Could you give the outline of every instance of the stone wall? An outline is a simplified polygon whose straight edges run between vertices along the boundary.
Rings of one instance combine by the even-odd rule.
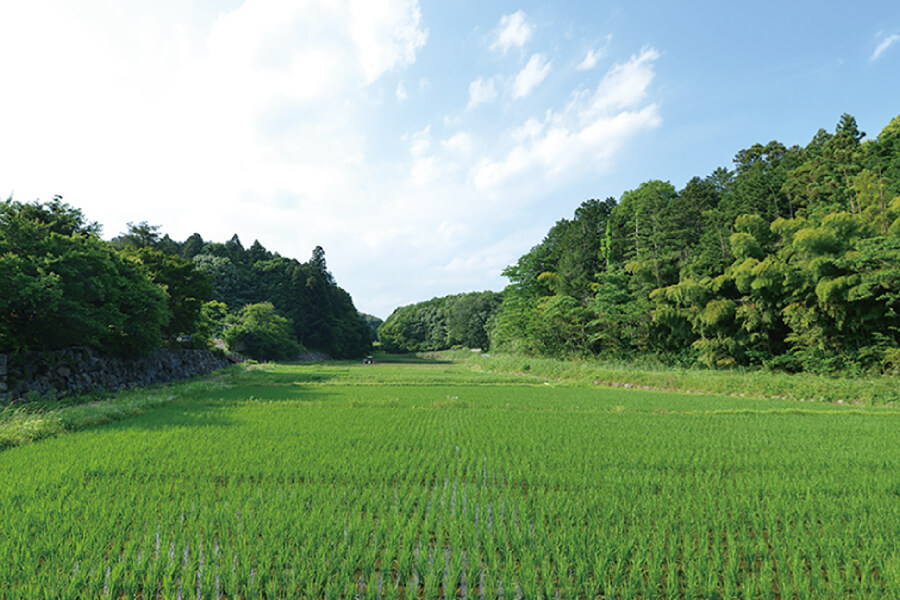
[[[34,392],[41,394],[54,393],[58,396],[73,395],[100,389],[114,391],[132,387],[161,383],[208,373],[229,365],[227,360],[206,350],[162,349],[147,358],[125,359],[106,356],[86,347],[76,347],[50,352],[0,355],[0,402],[6,403]]]

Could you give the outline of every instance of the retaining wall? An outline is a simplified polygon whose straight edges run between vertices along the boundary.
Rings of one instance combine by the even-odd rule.
[[[58,396],[74,395],[100,389],[114,391],[132,387],[162,383],[208,373],[229,365],[227,360],[206,350],[170,349],[160,349],[148,357],[129,359],[106,356],[88,347],[76,347],[50,352],[37,352],[7,355],[0,354],[0,402],[7,403],[33,392],[40,394],[54,393]]]

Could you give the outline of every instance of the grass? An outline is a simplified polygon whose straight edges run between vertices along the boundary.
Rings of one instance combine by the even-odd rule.
[[[896,442],[900,411],[892,407],[842,405],[596,386],[586,367],[534,363],[518,376],[504,358],[457,363],[416,358],[366,366],[356,363],[236,366],[211,378],[122,394],[108,404],[108,422],[94,403],[44,407],[38,412],[4,415],[5,423],[29,418],[57,422],[59,435],[0,451],[0,598],[568,598],[890,598],[900,596],[900,448]]]
[[[193,397],[228,385],[236,369],[186,381],[129,390],[113,395],[100,392],[81,396],[60,398],[44,397],[25,402],[7,405],[0,408],[0,450],[7,448],[136,416],[175,400]]]
[[[862,405],[897,405],[900,401],[900,388],[897,377],[887,376],[857,377],[834,377],[802,373],[792,374],[750,369],[687,369],[658,365],[592,360],[561,360],[499,355],[484,356],[466,351],[435,353],[442,359],[462,362],[472,368],[492,373],[517,373],[580,385],[628,386],[649,389],[702,393],[744,397],[766,398]]]

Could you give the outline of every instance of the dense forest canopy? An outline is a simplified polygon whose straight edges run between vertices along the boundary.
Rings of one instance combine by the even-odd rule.
[[[654,356],[671,363],[715,366],[759,365],[788,370],[860,372],[897,369],[900,358],[900,117],[894,118],[875,139],[866,140],[853,117],[844,114],[832,134],[821,129],[805,147],[787,147],[777,141],[754,145],[735,154],[733,169],[719,168],[706,177],[694,177],[679,191],[667,182],[650,180],[618,199],[588,200],[577,209],[573,219],[559,220],[540,243],[504,271],[510,282],[503,295],[503,307],[489,324],[491,345],[496,349],[553,356],[596,355],[611,357]]]
[[[198,233],[179,243],[145,222],[130,224],[127,232],[107,242],[100,238],[100,226],[87,221],[82,213],[57,197],[48,203],[23,203],[9,199],[0,203],[0,312],[7,316],[0,321],[0,352],[58,349],[75,345],[89,345],[123,356],[146,354],[164,345],[206,347],[214,336],[223,337],[252,356],[263,358],[291,358],[305,348],[325,352],[337,358],[363,355],[371,348],[372,334],[370,322],[356,311],[350,295],[337,285],[326,264],[323,248],[317,246],[306,264],[268,251],[257,240],[246,250],[236,235],[224,244],[204,241]],[[245,335],[223,335],[231,328]]]

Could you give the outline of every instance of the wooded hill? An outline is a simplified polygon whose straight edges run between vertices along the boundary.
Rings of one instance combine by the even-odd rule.
[[[524,353],[554,356],[595,355],[610,357],[653,356],[678,365],[761,365],[779,369],[852,373],[896,370],[900,365],[900,117],[894,118],[875,139],[865,140],[853,117],[844,114],[832,134],[821,129],[805,147],[787,147],[777,141],[754,145],[735,154],[733,169],[719,168],[706,177],[694,177],[680,191],[665,181],[649,181],[615,199],[585,201],[572,218],[559,221],[539,244],[503,272],[511,280],[489,328],[492,348]]]
[[[484,330],[475,346],[522,354],[558,357],[591,356],[622,358],[651,357],[674,365],[763,366],[779,370],[856,373],[900,369],[900,116],[892,120],[875,139],[866,140],[853,117],[844,114],[832,134],[821,129],[805,147],[788,147],[776,141],[754,145],[735,154],[733,169],[719,168],[706,177],[694,177],[680,191],[666,181],[650,180],[616,198],[582,202],[572,218],[559,220],[540,243],[503,272],[510,282],[502,294],[502,304],[489,302],[474,323]],[[397,309],[378,330],[385,347],[398,350],[437,350],[459,342],[449,322],[461,295],[435,299]]]
[[[378,329],[378,336],[383,349],[389,352],[416,352],[441,350],[457,346],[486,349],[489,345],[487,323],[501,305],[503,295],[488,291],[447,296],[398,308],[389,317]]]
[[[99,225],[87,221],[82,213],[57,197],[46,203],[0,202],[0,314],[0,353],[51,350],[73,346],[92,346],[119,356],[144,355],[162,346],[205,347],[215,335],[223,335],[230,345],[260,359],[290,358],[306,348],[325,352],[337,358],[364,355],[371,347],[371,327],[356,310],[349,294],[338,286],[327,268],[322,247],[316,247],[310,260],[304,263],[268,251],[257,241],[245,250],[237,236],[223,244],[204,241],[197,233],[183,242],[176,242],[146,223],[130,224],[128,232],[108,242],[101,239]]]

